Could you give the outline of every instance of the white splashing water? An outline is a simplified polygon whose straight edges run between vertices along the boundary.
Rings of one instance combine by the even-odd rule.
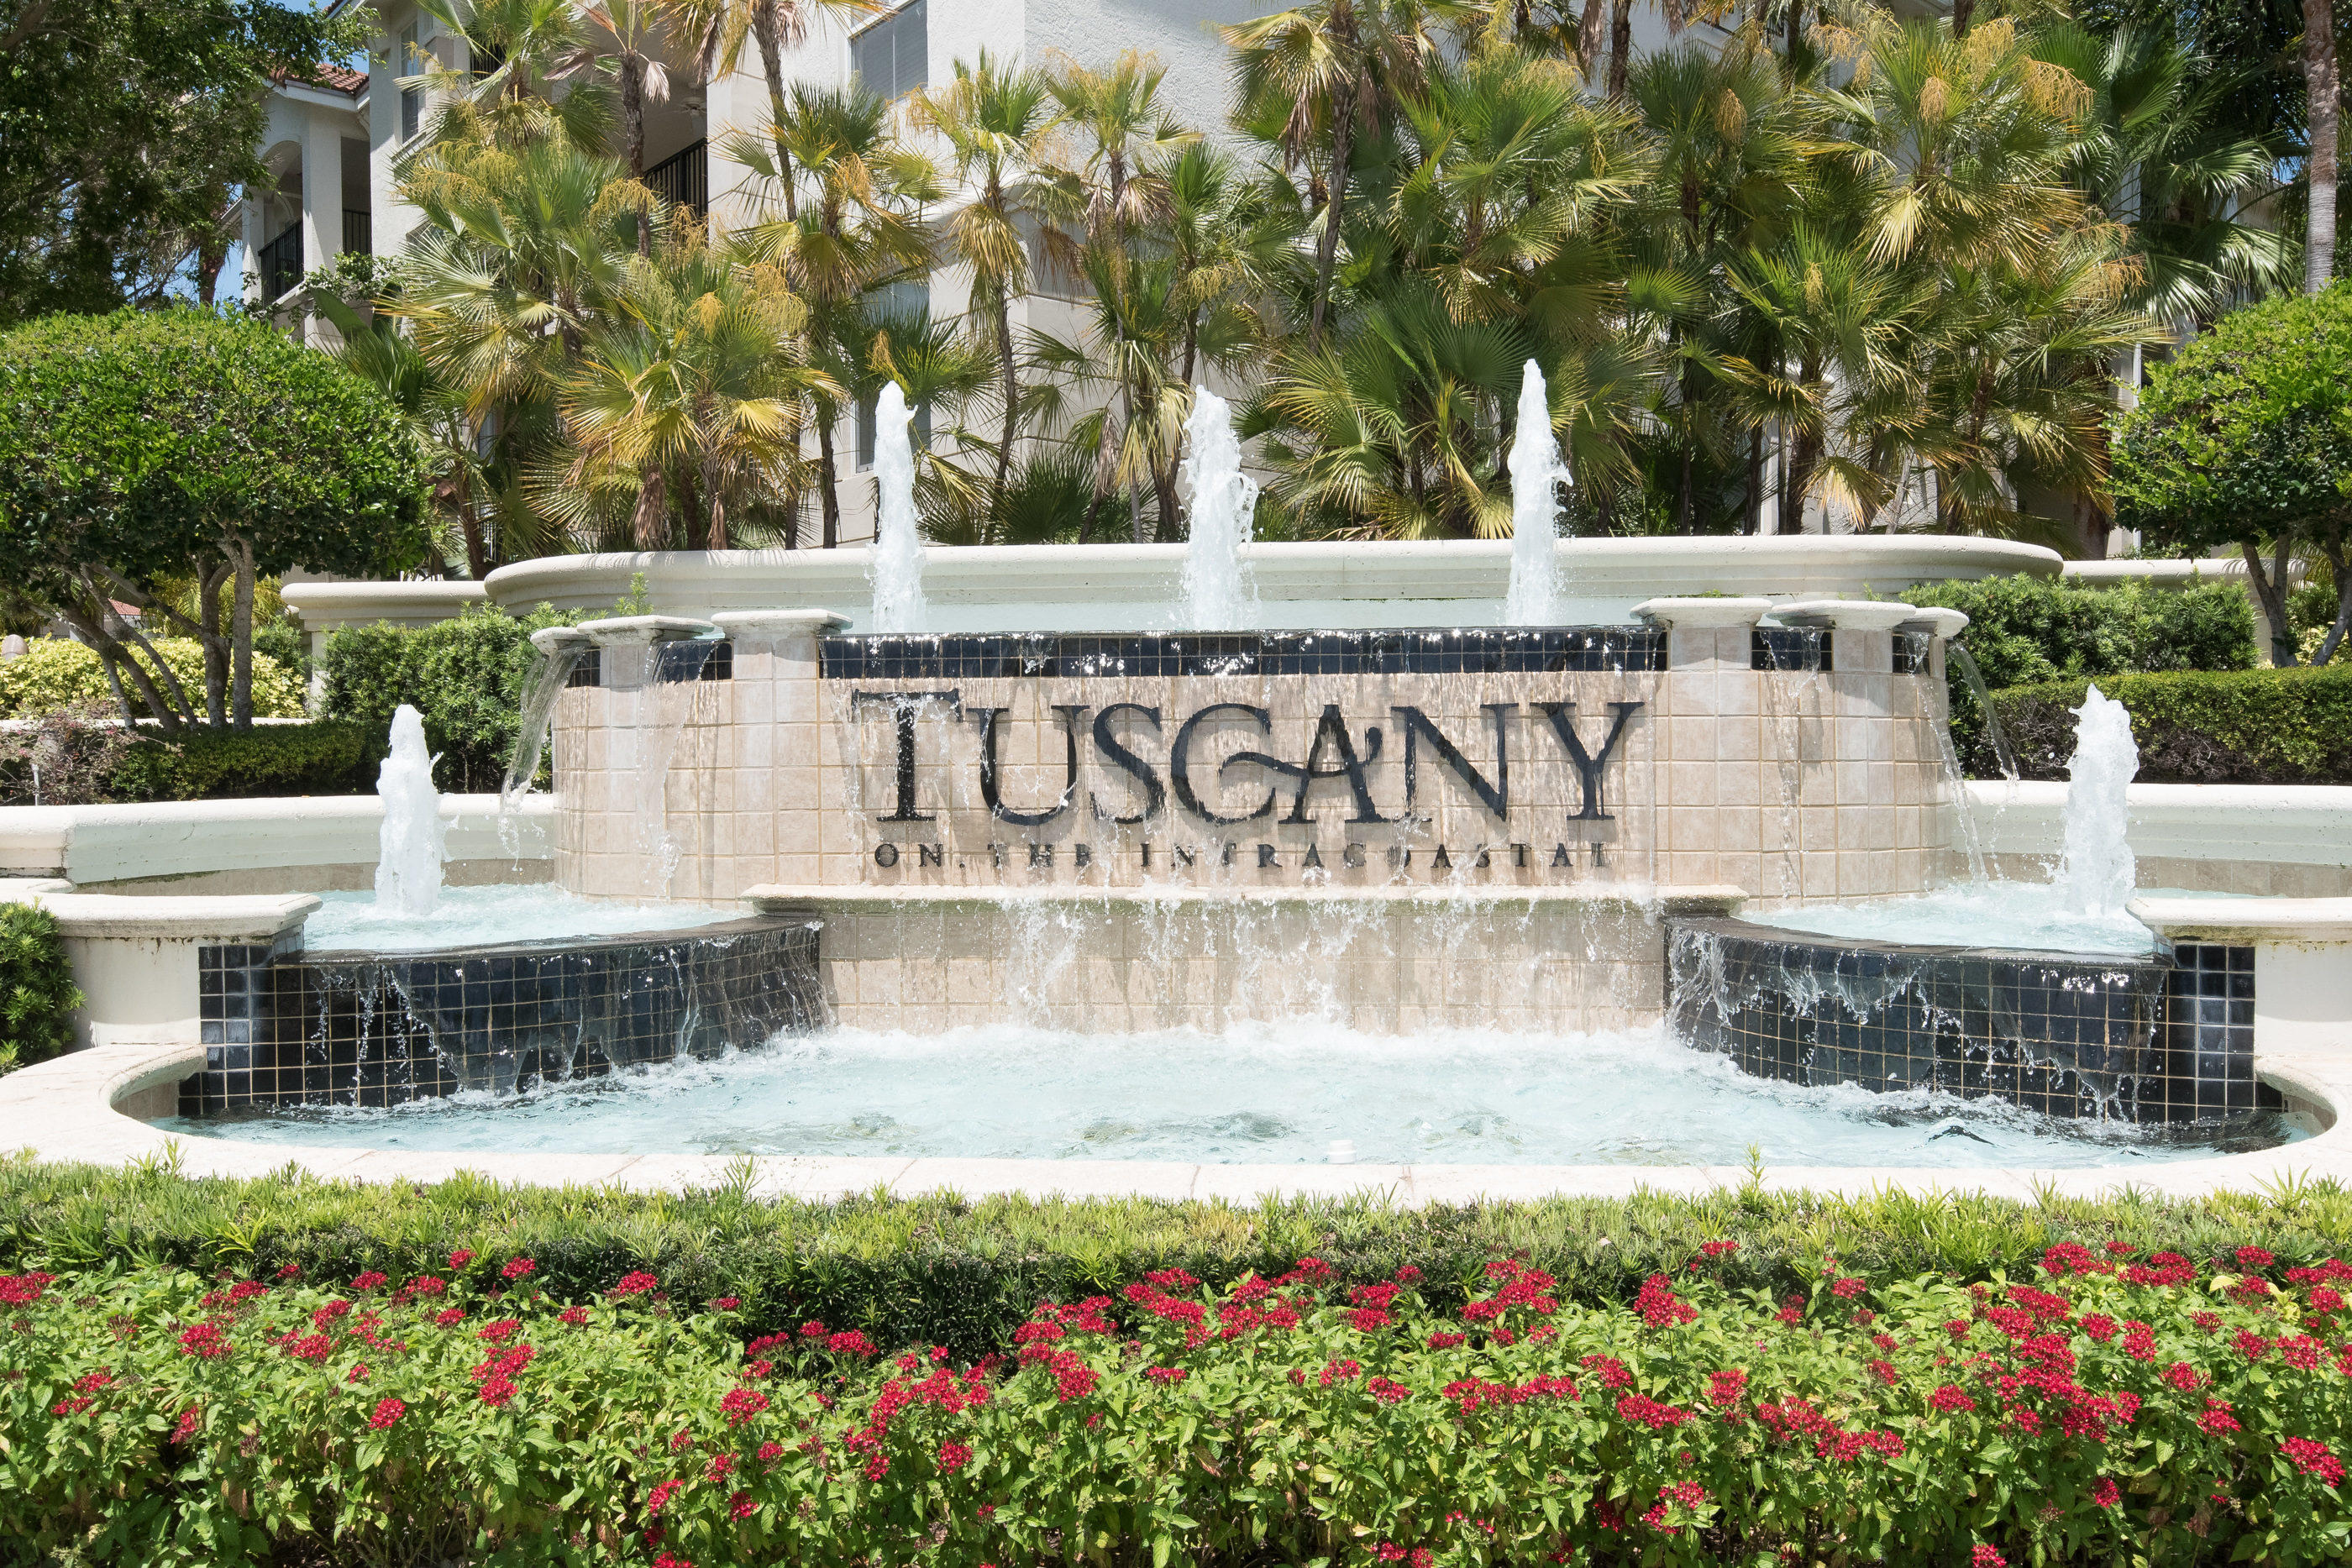
[[[420,711],[405,703],[396,710],[390,731],[390,753],[380,767],[377,789],[385,811],[380,831],[380,857],[375,880],[375,905],[383,914],[412,919],[431,914],[439,899],[446,852],[446,827],[439,813],[439,795],[432,781],[433,756],[428,753]]]
[[[884,385],[877,399],[875,463],[878,505],[877,538],[869,558],[872,591],[871,631],[904,633],[923,631],[928,613],[922,584],[925,553],[918,528],[914,497],[915,467],[909,428],[911,416],[901,389],[894,382]]]
[[[2084,705],[2077,710],[2077,741],[2063,811],[2064,850],[2056,876],[2070,913],[2101,915],[2121,915],[2136,885],[2136,862],[2126,841],[2127,788],[2138,768],[2139,756],[2125,706],[2104,695],[2094,684],[2088,689]]]
[[[1513,626],[1554,624],[1561,611],[1557,554],[1556,483],[1568,476],[1552,434],[1545,382],[1535,361],[1525,363],[1514,443],[1507,461],[1513,489],[1514,542],[1505,620]]]
[[[1253,574],[1239,551],[1250,540],[1259,485],[1242,472],[1242,452],[1225,401],[1197,384],[1185,432],[1188,453],[1181,475],[1190,492],[1190,538],[1182,575],[1181,627],[1212,631],[1244,628],[1255,623],[1257,606]]]

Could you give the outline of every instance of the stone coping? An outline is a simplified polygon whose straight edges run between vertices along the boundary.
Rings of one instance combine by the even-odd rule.
[[[2352,944],[2352,897],[2314,898],[2200,899],[2137,898],[2128,904],[2128,913],[2168,938],[2211,938],[2243,943]]]
[[[1925,625],[1934,636],[1948,641],[1958,636],[1970,622],[1970,618],[1964,612],[1955,609],[1937,607],[1925,607],[1915,610],[1904,625]]]
[[[1895,592],[1917,581],[2014,575],[2057,576],[2063,559],[2042,547],[1990,539],[1897,535],[1564,538],[1557,549],[1573,601],[1612,601],[1622,612],[1652,596],[1721,592],[1850,599]],[[1486,624],[1507,594],[1512,542],[1496,540],[1262,543],[1244,546],[1266,626]],[[1182,545],[930,547],[922,577],[936,631],[1166,627],[1180,594]],[[592,610],[610,605],[643,576],[648,607],[660,614],[707,616],[717,611],[815,608],[846,611],[863,626],[872,594],[867,547],[830,549],[600,553],[546,558],[502,567],[487,580],[492,600],[511,610],[550,601],[562,609]],[[1356,606],[1362,612],[1336,618],[1333,606]]]
[[[1748,895],[1734,885],[1677,887],[1662,894],[1650,886],[1486,887],[1401,883],[1268,888],[1170,883],[1094,886],[1064,883],[1022,886],[909,883],[894,885],[757,885],[739,896],[764,915],[822,910],[885,910],[908,906],[1025,907],[1029,906],[1217,904],[1238,906],[1378,904],[1435,907],[1511,905],[1631,907],[1648,913],[1694,915],[1731,914]]]
[[[203,1065],[204,1049],[188,1039],[156,1036],[120,1039],[0,1078],[0,1149],[21,1148],[37,1159],[122,1166],[146,1162],[191,1176],[256,1177],[292,1168],[323,1179],[431,1182],[466,1172],[515,1186],[584,1186],[668,1192],[720,1186],[740,1170],[740,1156],[397,1151],[254,1145],[166,1134],[124,1113],[126,1106],[162,1115],[165,1090]],[[1742,1187],[1750,1176],[1745,1166],[1196,1165],[1188,1163],[934,1158],[752,1156],[752,1191],[759,1197],[822,1200],[880,1191],[898,1197],[935,1193],[1246,1201],[1256,1197],[1365,1196],[1406,1207],[1561,1196],[1625,1197],[1642,1191],[1692,1195]],[[1862,1196],[1892,1188],[1924,1194],[1974,1192],[2032,1202],[2046,1193],[2085,1197],[2135,1191],[2185,1197],[2223,1191],[2257,1193],[2296,1180],[2324,1177],[2352,1183],[2352,1124],[2336,1113],[2352,1100],[2352,1049],[2257,1061],[2257,1072],[2325,1130],[2294,1145],[2207,1159],[2084,1169],[1767,1166],[1761,1179],[1766,1189]]]
[[[57,918],[65,937],[247,943],[267,943],[298,925],[321,906],[320,898],[307,894],[195,895],[192,896],[41,893],[29,900]]]
[[[592,639],[599,646],[640,644],[697,639],[717,630],[711,622],[695,618],[654,614],[592,620],[579,623],[575,630]]]
[[[260,798],[138,804],[17,807],[0,810],[0,875],[64,876],[79,884],[241,870],[374,862],[378,856],[383,802],[373,795]],[[521,798],[502,824],[496,794],[441,796],[451,860],[496,859],[542,861],[551,858],[550,835],[555,814],[555,797],[537,794]]]
[[[1695,629],[1753,626],[1775,606],[1772,600],[1760,597],[1662,597],[1646,600],[1632,608],[1636,618],[1670,627]]]
[[[285,584],[280,599],[297,616],[306,632],[317,634],[350,626],[369,626],[383,622],[408,626],[431,624],[456,618],[467,607],[489,602],[490,595],[483,582],[437,580],[412,581],[320,581]]]
[[[1894,601],[1844,600],[1831,598],[1799,598],[1774,604],[1772,613],[1782,620],[1791,616],[1819,617],[1835,629],[1885,632],[1918,617],[1920,612],[1908,604]]]
[[[2352,868],[2352,787],[2134,784],[2128,788],[2128,841],[2137,856],[2227,862],[2254,861]],[[1990,852],[2055,855],[2063,846],[2063,782],[1993,780],[1969,780],[1969,799]]]

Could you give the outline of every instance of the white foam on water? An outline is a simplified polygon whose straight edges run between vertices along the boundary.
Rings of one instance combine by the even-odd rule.
[[[922,582],[926,554],[919,534],[914,497],[915,467],[909,424],[911,418],[901,388],[894,382],[885,383],[877,399],[874,470],[877,486],[877,535],[869,558],[872,597],[870,631],[890,634],[924,632],[929,614]]]
[[[391,723],[389,753],[380,766],[377,788],[384,810],[379,835],[380,858],[374,879],[374,906],[381,914],[406,918],[431,915],[441,894],[446,830],[439,813],[439,795],[431,779],[435,758],[428,751],[420,712],[411,705],[401,704]]]
[[[475,947],[568,937],[681,930],[740,917],[741,910],[672,903],[640,904],[582,898],[544,883],[446,887],[430,915],[411,916],[386,910],[364,893],[331,892],[318,894],[323,906],[309,917],[304,927],[305,947],[314,952],[356,950],[411,953],[441,948]]]
[[[1768,1165],[2077,1167],[2208,1155],[2210,1141],[2126,1124],[2058,1123],[1990,1100],[1790,1086],[1745,1075],[1724,1056],[1685,1049],[1660,1028],[1600,1034],[1514,1034],[1494,1030],[1429,1030],[1405,1037],[1365,1034],[1323,1019],[1296,1019],[1210,1033],[1179,1030],[1116,1037],[1003,1023],[929,1035],[845,1030],[789,1037],[710,1062],[682,1061],[515,1097],[475,1093],[388,1110],[304,1108],[247,1120],[177,1120],[173,1131],[255,1142],[405,1149],[1112,1159],[1327,1165],[1340,1144],[1360,1163],[1666,1166],[1743,1164],[1752,1144]]]
[[[1250,540],[1259,485],[1242,472],[1242,451],[1225,400],[1198,385],[1184,431],[1188,452],[1180,473],[1189,495],[1189,533],[1178,625],[1191,630],[1235,630],[1254,625],[1258,616],[1254,578],[1238,552]]]
[[[1536,362],[1531,359],[1525,363],[1513,444],[1507,462],[1512,481],[1513,549],[1505,613],[1506,623],[1517,626],[1557,624],[1560,616],[1555,486],[1566,476],[1551,429],[1545,382]]]

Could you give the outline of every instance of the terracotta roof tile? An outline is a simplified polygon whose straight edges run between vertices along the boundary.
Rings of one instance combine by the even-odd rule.
[[[310,68],[299,79],[304,84],[341,92],[356,99],[366,89],[370,80],[366,73],[327,63],[320,63]],[[273,83],[283,86],[289,73],[280,71],[272,73]]]

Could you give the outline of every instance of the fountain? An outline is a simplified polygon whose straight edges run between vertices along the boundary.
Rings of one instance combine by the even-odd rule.
[[[1537,362],[1529,359],[1524,368],[1514,442],[1507,463],[1512,478],[1513,546],[1505,620],[1513,626],[1552,625],[1559,615],[1555,486],[1570,476],[1560,461],[1552,431],[1545,382]]]
[[[446,848],[438,793],[431,779],[436,758],[428,752],[421,712],[406,703],[396,709],[390,728],[390,752],[380,767],[377,792],[383,803],[384,817],[380,832],[380,857],[375,877],[375,904],[380,911],[413,920],[431,914],[439,901]]]
[[[1198,385],[1185,429],[1188,454],[1181,467],[1181,479],[1190,496],[1190,536],[1184,562],[1179,626],[1198,632],[1238,629],[1255,623],[1256,609],[1254,581],[1240,549],[1249,542],[1259,485],[1242,472],[1242,451],[1224,400]]]
[[[871,630],[883,633],[910,633],[926,630],[927,610],[922,580],[925,560],[914,498],[915,467],[910,432],[911,414],[900,388],[894,381],[883,386],[877,402],[874,471],[877,488],[877,524],[869,568],[872,587]]]
[[[2077,716],[2077,745],[2072,762],[2063,813],[2065,847],[2055,879],[2063,893],[2064,907],[2073,914],[2109,919],[2123,916],[2135,890],[2136,861],[2126,839],[2128,786],[2137,771],[2139,758],[2128,711],[2091,685]]]

